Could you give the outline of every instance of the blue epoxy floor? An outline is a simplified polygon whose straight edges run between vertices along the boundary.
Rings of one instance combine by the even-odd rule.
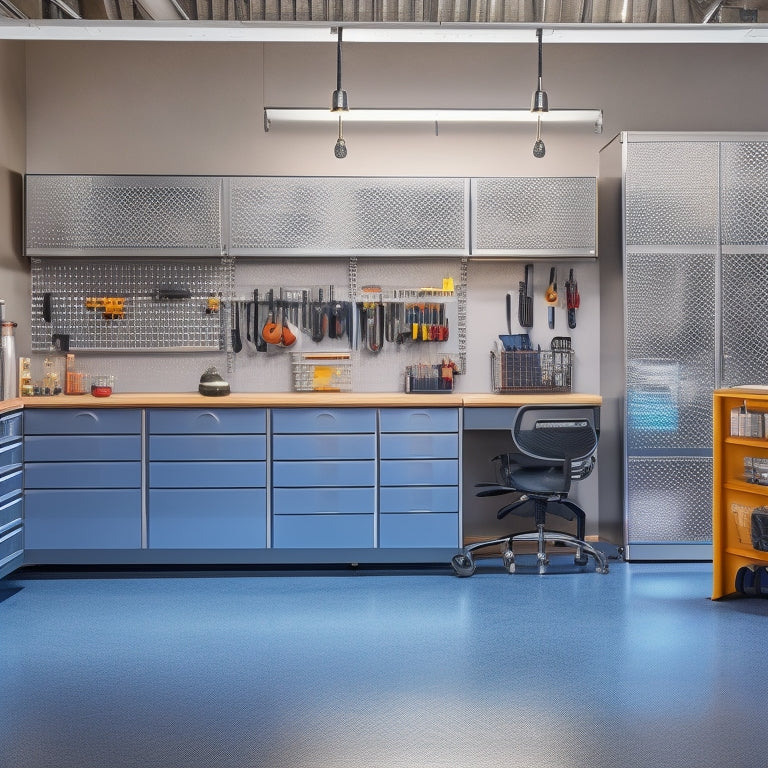
[[[450,570],[400,571],[83,574],[26,573],[0,582],[0,767],[5,768],[199,768],[444,768],[455,766],[542,768],[610,767],[753,768],[767,764],[768,744],[766,721],[768,600],[740,599],[710,602],[711,565],[611,563],[611,574],[505,574],[497,564],[482,563],[474,577],[459,580]]]

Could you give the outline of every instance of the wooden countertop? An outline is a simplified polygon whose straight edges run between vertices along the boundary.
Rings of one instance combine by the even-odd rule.
[[[387,392],[379,393],[323,393],[319,392],[251,393],[235,393],[218,397],[204,396],[197,393],[138,393],[117,393],[105,398],[95,397],[89,394],[73,396],[61,395],[18,398],[0,402],[0,413],[24,407],[78,408],[161,407],[204,407],[208,408],[247,407],[405,407],[417,406],[446,407],[514,407],[525,404],[572,404],[599,405],[603,401],[599,395],[571,393],[533,394],[496,394],[492,393],[460,394],[411,394]]]

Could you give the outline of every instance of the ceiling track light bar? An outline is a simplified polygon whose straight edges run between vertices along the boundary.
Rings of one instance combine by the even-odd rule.
[[[492,109],[358,108],[344,113],[344,123],[414,124],[423,123],[448,123],[487,124],[536,123],[540,115],[527,109]],[[264,130],[268,133],[277,124],[331,122],[338,121],[338,114],[322,108],[278,107],[264,107]],[[603,114],[601,109],[552,109],[541,115],[541,122],[549,124],[590,124],[596,134],[601,134],[603,129]]]

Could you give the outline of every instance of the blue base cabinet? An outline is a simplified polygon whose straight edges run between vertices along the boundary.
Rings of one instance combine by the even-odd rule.
[[[368,408],[350,408],[318,409],[302,408],[298,409],[277,409],[272,412],[273,500],[272,546],[276,548],[320,549],[325,548],[375,548],[376,460],[376,410]]]
[[[393,408],[380,411],[379,544],[382,548],[460,547],[459,497],[460,455],[459,415],[457,408],[429,408],[417,409]]]
[[[140,549],[142,541],[142,412],[137,409],[29,409],[24,412],[25,491],[24,496],[25,530],[25,550],[78,550]]]
[[[20,566],[23,561],[23,454],[22,433],[23,417],[21,412],[12,412],[0,417],[0,578]]]
[[[267,527],[266,410],[256,408],[230,409],[180,409],[150,409],[147,416],[148,460],[147,544],[149,549],[178,548],[203,549],[261,549],[267,545]]]
[[[20,412],[0,419],[0,485],[0,577],[22,564],[276,564],[366,562],[372,563],[445,562],[461,544],[460,420],[458,407],[399,408],[351,407],[149,407],[30,407],[24,409],[24,436]]]

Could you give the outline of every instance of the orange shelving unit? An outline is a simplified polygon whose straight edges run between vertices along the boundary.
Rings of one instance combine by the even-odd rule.
[[[748,412],[765,413],[768,422],[768,388],[733,388],[714,391],[714,416],[713,435],[714,457],[713,480],[713,600],[735,593],[735,576],[740,567],[755,564],[768,565],[768,553],[753,548],[750,533],[751,512],[758,507],[768,507],[768,486],[745,479],[745,459],[765,459],[768,463],[768,429],[764,436],[750,437],[732,434],[731,418],[733,410],[745,407]]]

